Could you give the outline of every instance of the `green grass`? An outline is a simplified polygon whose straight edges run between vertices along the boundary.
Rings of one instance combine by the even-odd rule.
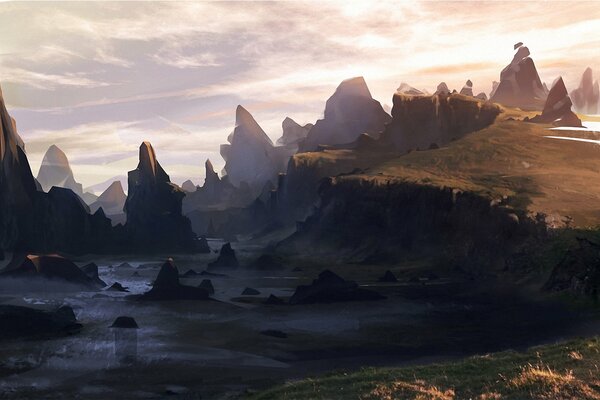
[[[596,337],[557,344],[535,347],[525,352],[510,351],[468,358],[462,361],[403,368],[367,368],[358,372],[346,373],[342,372],[285,384],[250,397],[254,400],[295,399],[482,399],[600,399],[600,338]]]

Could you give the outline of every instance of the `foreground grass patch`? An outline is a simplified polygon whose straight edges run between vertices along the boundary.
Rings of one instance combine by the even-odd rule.
[[[336,373],[317,378],[288,383],[251,397],[255,400],[280,399],[341,399],[382,400],[403,399],[435,400],[476,399],[482,400],[503,399],[600,399],[600,337],[595,337],[558,344],[535,347],[526,352],[507,351],[490,355],[471,357],[461,361],[417,367],[391,368],[368,368],[352,373]]]

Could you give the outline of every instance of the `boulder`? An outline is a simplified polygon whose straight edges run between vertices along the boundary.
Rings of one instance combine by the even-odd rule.
[[[196,251],[198,243],[188,218],[182,215],[182,201],[185,194],[181,188],[171,182],[169,177],[163,169],[157,159],[154,150],[149,142],[143,142],[140,147],[139,154],[139,163],[136,169],[129,172],[128,177],[128,193],[124,209],[127,216],[126,229],[131,238],[133,250],[149,252],[170,251]]]
[[[511,62],[502,71],[500,75],[500,81],[490,100],[507,106],[518,107],[524,109],[541,109],[547,96],[547,92],[544,87],[541,81],[534,63],[530,56],[530,52],[528,48],[521,45],[516,48],[516,52]]]
[[[332,146],[345,144],[353,142],[363,133],[378,135],[384,128],[391,118],[383,109],[380,103],[373,99],[364,79],[360,76],[342,82],[331,97],[327,100],[323,119],[318,120],[310,130],[305,140],[301,143],[299,151],[304,152],[318,150],[321,145]]]
[[[600,113],[600,90],[598,81],[593,82],[593,73],[592,69],[588,67],[583,74],[579,87],[571,92],[570,97],[573,102],[574,109],[578,112],[586,114],[596,114]]]
[[[105,287],[106,283],[99,278],[98,267],[95,263],[91,262],[82,267],[81,268],[82,271],[90,278],[100,287]]]
[[[347,281],[330,271],[327,270],[320,273],[317,279],[313,280],[312,284],[298,286],[295,292],[288,302],[291,304],[303,304],[326,303],[354,301],[370,301],[383,299],[384,297],[378,293],[370,290],[360,288],[356,282],[352,281]]]
[[[218,257],[215,261],[208,264],[209,269],[222,268],[237,268],[239,265],[235,252],[232,248],[229,242],[222,246]]]
[[[74,313],[71,307],[67,306],[63,306],[54,311],[45,311],[27,307],[8,305],[0,305],[0,339],[47,338],[68,335],[79,332],[82,327],[77,321]]]
[[[128,288],[123,286],[122,285],[122,284],[118,282],[114,282],[110,287],[106,289],[107,291],[124,292],[129,292]]]
[[[260,292],[257,290],[253,288],[246,287],[242,292],[241,294],[244,295],[260,295]]]
[[[71,261],[58,255],[39,255],[27,254],[29,255],[15,256],[11,262],[7,267],[0,275],[0,277],[26,278],[29,279],[45,279],[66,282],[83,286],[89,288],[98,288],[100,285],[96,280],[91,278]]]
[[[548,96],[542,112],[543,113],[534,117],[529,121],[540,123],[550,123],[556,126],[565,126],[580,127],[582,126],[581,121],[571,109],[572,103],[565,86],[562,77],[559,77],[553,85]]]
[[[209,298],[209,292],[202,288],[183,285],[179,283],[179,272],[172,259],[168,259],[162,266],[153,284],[152,289],[140,296],[140,300],[170,301],[173,300],[205,300]]]
[[[215,292],[215,290],[211,280],[209,279],[204,279],[200,284],[198,287],[203,289],[207,291],[210,294],[208,295],[213,295]]]

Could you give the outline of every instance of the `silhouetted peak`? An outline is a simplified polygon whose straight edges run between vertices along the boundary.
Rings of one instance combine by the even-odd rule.
[[[343,80],[337,88],[334,95],[345,96],[352,96],[365,97],[371,99],[372,97],[369,89],[363,77],[362,76]]]

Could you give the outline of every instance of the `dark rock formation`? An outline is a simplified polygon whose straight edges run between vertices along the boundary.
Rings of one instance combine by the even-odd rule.
[[[412,150],[428,150],[431,145],[442,146],[467,134],[484,128],[492,124],[500,111],[498,106],[488,103],[483,103],[476,99],[459,95],[409,96],[394,93],[392,115],[394,120],[387,126],[381,141],[390,142],[401,152],[408,152]]]
[[[571,92],[570,98],[572,99],[574,108],[578,112],[586,114],[595,114],[600,113],[600,90],[598,81],[593,82],[593,73],[592,69],[588,67],[583,74],[579,87]]]
[[[83,326],[77,322],[74,313],[70,306],[61,306],[58,310],[50,312],[27,307],[8,305],[0,305],[0,339],[14,339],[33,338],[42,339],[73,334],[78,332]]]
[[[356,282],[351,281],[347,281],[330,271],[327,270],[320,273],[317,279],[315,279],[311,285],[304,285],[298,286],[295,292],[288,302],[291,304],[303,304],[326,303],[354,301],[364,301],[379,300],[385,298],[378,293],[370,290],[360,288]]]
[[[198,287],[203,289],[206,290],[209,295],[214,295],[215,291],[214,287],[211,280],[209,279],[204,279],[200,284]]]
[[[81,197],[83,193],[82,185],[76,182],[68,160],[64,152],[55,145],[51,145],[48,149],[44,156],[38,173],[37,180],[41,185],[43,190],[47,192],[54,186],[71,189],[74,192]]]
[[[127,316],[118,316],[110,327],[111,328],[116,328],[135,329],[139,329],[139,327],[137,323],[133,317]]]
[[[185,272],[185,273],[180,276],[184,277],[194,277],[199,274],[190,268],[189,270]]]
[[[241,294],[244,295],[260,295],[260,291],[257,290],[253,288],[246,287],[242,292]]]
[[[106,283],[99,278],[98,267],[95,263],[91,262],[80,268],[80,269],[100,287],[105,287]]]
[[[568,249],[560,261],[554,268],[548,280],[543,288],[548,291],[568,291],[577,296],[589,297],[597,301],[600,288],[600,245],[585,238],[577,238],[577,244],[572,248]]]
[[[193,251],[197,249],[196,235],[192,232],[190,220],[182,215],[182,201],[185,194],[178,186],[170,182],[169,177],[158,162],[154,150],[149,142],[145,142],[140,146],[138,167],[128,173],[128,194],[124,208],[127,215],[126,229],[131,238],[133,249],[138,250],[159,252],[166,250]]]
[[[249,268],[257,270],[280,270],[284,268],[284,266],[281,257],[275,255],[269,254],[263,254],[249,265]]]
[[[282,123],[282,136],[277,140],[277,144],[291,148],[293,152],[297,151],[299,143],[303,141],[307,137],[308,133],[313,126],[313,124],[307,124],[302,126],[297,123],[292,119],[287,116]]]
[[[110,287],[106,289],[107,291],[124,292],[129,292],[128,288],[123,286],[122,285],[122,284],[118,282],[114,282]]]
[[[286,304],[283,300],[276,296],[272,294],[264,301],[265,306],[266,305],[282,305]]]
[[[236,257],[235,252],[232,248],[229,242],[222,246],[218,257],[215,261],[208,264],[209,269],[224,268],[237,268],[239,265],[238,261]]]
[[[78,267],[71,261],[63,257],[56,255],[24,255],[22,256],[15,256],[11,262],[7,267],[0,275],[0,277],[8,277],[32,279],[45,279],[66,282],[94,289],[98,287],[98,283]]]
[[[530,57],[530,52],[528,48],[523,46],[519,46],[510,64],[503,69],[500,75],[500,81],[490,100],[507,106],[518,107],[524,109],[541,109],[547,96],[547,93],[541,81],[533,61]]]
[[[318,120],[300,146],[300,151],[316,151],[320,145],[327,145],[332,146],[350,143],[357,139],[361,133],[377,134],[382,131],[391,118],[383,109],[380,103],[372,98],[371,94],[363,78],[359,77],[343,81],[338,87],[335,92],[327,101],[323,119]]]
[[[238,106],[236,112],[236,126],[233,132],[228,137],[229,144],[223,144],[220,151],[223,158],[226,162],[224,169],[231,184],[239,188],[244,181],[254,194],[258,194],[268,181],[276,182],[278,173],[285,171],[288,159],[294,153],[285,147],[275,147],[270,139],[254,119],[250,113],[241,106]]]
[[[581,121],[571,109],[572,103],[561,76],[559,77],[552,86],[541,115],[538,115],[531,119],[532,122],[545,123],[550,123],[556,126],[564,126],[581,127]]]
[[[467,80],[460,92],[461,95],[469,96],[473,97],[473,85],[471,80]]]
[[[398,280],[396,277],[391,271],[387,270],[383,276],[378,279],[379,282],[397,282]]]
[[[95,212],[100,208],[102,208],[105,214],[110,217],[111,216],[122,215],[124,212],[124,207],[127,196],[124,191],[120,181],[114,181],[97,199],[95,202],[90,205],[91,212]]]
[[[154,282],[151,290],[143,294],[139,299],[144,300],[205,300],[209,298],[209,292],[204,289],[180,284],[179,279],[179,272],[172,259],[168,259],[162,266]]]

